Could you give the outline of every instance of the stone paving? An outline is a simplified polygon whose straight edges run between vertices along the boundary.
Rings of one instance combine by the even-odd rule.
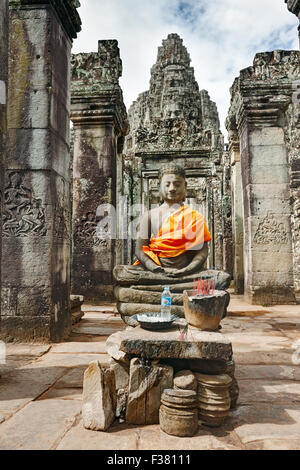
[[[6,344],[6,365],[0,365],[0,450],[32,450],[170,450],[210,450],[226,449],[230,450],[263,449],[300,449],[300,305],[292,306],[259,307],[246,304],[242,297],[232,295],[228,317],[222,321],[222,331],[232,342],[236,367],[236,376],[241,390],[237,408],[230,413],[224,426],[216,429],[200,426],[196,436],[189,438],[172,437],[162,432],[158,425],[144,426],[130,426],[116,422],[106,433],[84,429],[81,417],[83,372],[91,361],[98,359],[103,363],[110,362],[105,347],[106,338],[112,333],[125,328],[113,305],[83,305],[84,317],[73,329],[72,333],[66,341],[54,344]]]

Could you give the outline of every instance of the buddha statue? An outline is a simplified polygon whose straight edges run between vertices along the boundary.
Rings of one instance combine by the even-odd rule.
[[[134,327],[135,323],[130,317],[135,314],[139,313],[160,311],[161,293],[165,285],[169,285],[172,295],[172,313],[184,318],[183,303],[183,291],[194,287],[194,280],[203,279],[214,279],[216,289],[225,290],[229,287],[231,279],[230,275],[222,271],[212,270],[206,270],[205,265],[208,255],[208,245],[212,238],[202,214],[183,203],[186,196],[186,182],[184,169],[176,164],[170,163],[160,168],[159,175],[160,193],[163,204],[141,215],[136,243],[136,260],[133,266],[118,265],[114,269],[114,277],[116,281],[115,294],[118,310],[125,323]]]

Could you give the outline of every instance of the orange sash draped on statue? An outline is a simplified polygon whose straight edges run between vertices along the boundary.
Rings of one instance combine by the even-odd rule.
[[[148,246],[142,246],[143,250],[157,265],[161,266],[160,258],[169,258],[178,256],[189,250],[200,250],[205,242],[213,240],[202,215],[188,206],[182,206],[167,218],[159,230],[157,237],[153,238]],[[141,265],[138,259],[133,265]]]

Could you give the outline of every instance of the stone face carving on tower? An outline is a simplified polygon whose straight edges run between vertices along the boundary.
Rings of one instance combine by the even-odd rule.
[[[123,137],[127,130],[127,115],[119,82],[122,71],[122,65],[117,40],[104,40],[98,42],[98,52],[84,53],[72,55],[71,116],[74,126],[73,194],[73,243],[72,288],[75,293],[85,295],[86,298],[112,298],[112,272],[115,262],[115,237],[112,229],[108,235],[108,228],[105,221],[109,216],[113,226],[116,222],[113,212],[116,204],[116,161],[118,152],[121,152]]]
[[[278,51],[256,54],[252,67],[242,70],[239,77],[235,81],[231,90],[231,105],[227,122],[233,154],[239,140],[243,197],[245,285],[246,296],[254,303],[295,303],[295,291],[300,291],[300,275],[299,268],[300,250],[299,238],[300,229],[299,198],[300,98],[300,51]]]
[[[190,65],[191,60],[181,38],[176,34],[170,34],[158,51],[157,63],[151,69],[150,90],[140,94],[129,110],[130,132],[126,139],[125,153],[144,151],[156,151],[168,149],[208,149],[223,150],[223,139],[219,127],[219,120],[216,105],[210,99],[207,90],[200,91],[194,75],[194,70]]]
[[[131,229],[132,217],[138,217],[141,205],[146,209],[160,202],[158,179],[158,171],[161,165],[171,160],[181,165],[186,169],[187,193],[187,203],[195,206],[205,216],[214,239],[209,256],[209,266],[225,270],[230,265],[224,261],[223,253],[228,252],[231,259],[229,237],[227,233],[226,248],[223,247],[224,237],[222,219],[222,199],[227,189],[223,183],[223,166],[224,140],[221,132],[216,104],[212,102],[206,89],[199,91],[189,54],[178,34],[170,34],[158,49],[157,61],[151,70],[150,89],[139,95],[128,112],[130,129],[125,139],[124,156],[118,165],[118,174],[120,178],[118,193],[126,207],[127,196],[128,224]],[[123,259],[119,257],[120,265],[133,261],[134,246],[130,236],[135,234],[130,232],[124,245],[127,250]],[[117,212],[124,217],[124,206]],[[135,209],[130,212],[130,208],[133,203]]]

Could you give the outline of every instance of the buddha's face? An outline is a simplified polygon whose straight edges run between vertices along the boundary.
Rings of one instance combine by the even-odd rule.
[[[176,204],[181,203],[185,199],[186,191],[186,184],[185,179],[181,176],[174,174],[165,174],[162,178],[160,188],[161,195],[164,201],[169,204]]]

